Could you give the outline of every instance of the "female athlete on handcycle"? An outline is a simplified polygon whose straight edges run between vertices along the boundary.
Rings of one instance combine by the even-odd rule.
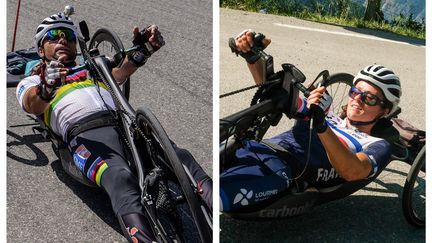
[[[318,87],[311,91],[307,99],[297,98],[296,115],[297,121],[293,128],[288,131],[259,143],[251,140],[235,152],[235,157],[225,169],[220,173],[220,190],[221,210],[230,213],[253,207],[268,199],[273,198],[290,190],[302,190],[308,187],[323,188],[341,184],[346,182],[375,177],[390,162],[391,154],[391,145],[385,140],[371,135],[374,131],[374,127],[381,118],[393,113],[398,107],[401,91],[399,78],[389,69],[380,65],[371,65],[360,71],[353,80],[353,86],[349,91],[349,96],[346,109],[346,118],[342,119],[329,110],[332,100],[324,87]],[[245,58],[249,69],[256,83],[260,85],[263,81],[263,62],[257,61],[261,58],[250,49],[257,45],[262,49],[269,45],[271,40],[266,38],[257,43],[255,39],[255,32],[246,29],[235,38],[235,46],[233,51]],[[272,148],[280,146],[289,153],[289,158],[280,159]],[[308,137],[309,129],[309,121],[312,117],[313,132],[310,142]],[[308,152],[308,142],[312,143]]]
[[[156,239],[145,215],[141,200],[141,193],[136,176],[132,172],[128,164],[120,129],[112,118],[115,107],[113,98],[103,83],[94,81],[88,69],[78,68],[75,62],[77,55],[77,30],[72,21],[62,13],[45,18],[36,31],[35,40],[39,56],[43,59],[35,74],[22,80],[18,85],[16,94],[19,102],[24,111],[39,116],[54,134],[66,143],[76,166],[82,174],[92,183],[104,189],[110,198],[113,210],[119,221],[125,237],[131,242],[152,242]],[[128,79],[139,67],[143,66],[151,55],[165,44],[161,34],[155,24],[140,30],[137,26],[133,30],[134,39],[133,45],[145,47],[128,53],[120,67],[113,68],[112,75],[120,84]],[[206,202],[211,204],[211,180],[196,162],[188,151],[174,146],[177,153],[196,180],[199,185]]]

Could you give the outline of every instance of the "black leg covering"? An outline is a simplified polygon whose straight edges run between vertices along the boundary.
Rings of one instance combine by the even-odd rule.
[[[135,243],[139,243],[143,242],[147,243],[156,241],[151,229],[147,220],[143,215],[135,213],[131,213],[123,216],[117,216],[124,235],[128,242]]]
[[[212,179],[208,176],[189,151],[178,147],[174,143],[173,146],[179,158],[184,164],[192,175],[196,182],[198,186],[199,194],[209,208],[212,210]]]

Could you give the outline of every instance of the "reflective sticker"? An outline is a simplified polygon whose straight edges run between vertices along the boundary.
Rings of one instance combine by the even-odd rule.
[[[76,150],[73,156],[74,163],[81,172],[84,173],[85,164],[87,160],[90,156],[91,154],[86,148],[84,145],[80,145]]]

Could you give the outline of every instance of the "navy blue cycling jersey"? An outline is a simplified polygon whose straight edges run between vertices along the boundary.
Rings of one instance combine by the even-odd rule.
[[[220,198],[222,210],[227,212],[260,202],[285,191],[293,185],[293,178],[298,176],[305,167],[309,140],[309,123],[300,119],[291,130],[269,139],[265,142],[281,146],[292,155],[281,159],[272,148],[266,145],[251,141],[247,143],[245,147],[236,152],[236,160],[231,168],[220,174]],[[346,121],[330,113],[326,116],[326,122],[342,143],[353,153],[363,153],[367,155],[372,166],[369,177],[373,177],[384,168],[390,160],[391,153],[390,144],[386,141],[348,127]],[[308,185],[320,188],[340,184],[346,181],[335,171],[331,165],[324,148],[317,134],[313,130],[311,141],[310,158],[305,171],[301,177]]]

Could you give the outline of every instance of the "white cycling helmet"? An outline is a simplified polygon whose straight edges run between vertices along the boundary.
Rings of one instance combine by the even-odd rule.
[[[74,31],[76,37],[77,35],[77,28],[75,27],[73,22],[66,16],[62,13],[59,13],[46,18],[42,21],[42,22],[38,27],[34,39],[35,37],[35,43],[36,47],[40,47],[42,40],[47,32],[52,29],[59,28],[67,28]]]
[[[381,65],[369,65],[358,73],[355,77],[353,81],[353,86],[359,81],[365,81],[370,83],[380,88],[388,102],[392,104],[389,114],[392,114],[397,108],[402,94],[400,82],[399,77],[391,70]]]

